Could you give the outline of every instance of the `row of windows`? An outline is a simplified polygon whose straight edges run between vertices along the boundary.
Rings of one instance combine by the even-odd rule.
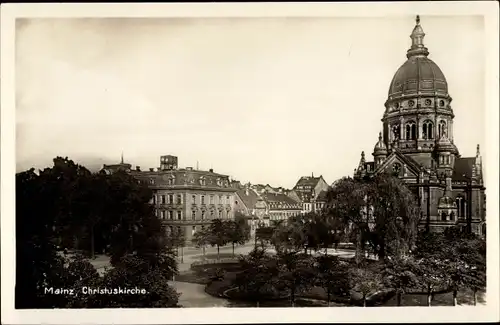
[[[229,182],[227,180],[223,180],[218,178],[216,181],[216,184],[221,187],[224,186],[224,187],[228,187],[229,186]],[[175,176],[171,175],[167,180],[167,184],[170,185],[175,185]],[[201,176],[198,182],[200,185],[204,186],[208,183],[207,182],[204,176]],[[155,184],[155,180],[156,179],[152,178],[150,179],[149,180],[149,184],[153,185]],[[188,182],[192,184],[194,183],[194,179],[192,179]]]
[[[211,210],[213,211],[200,211],[198,214],[196,210],[192,210],[191,213],[192,220],[200,220],[217,219],[215,218],[221,219],[230,218],[230,211],[219,210],[217,211]],[[183,211],[167,210],[157,210],[156,213],[158,217],[162,220],[183,220]]]
[[[405,135],[405,140],[413,140],[417,139],[417,127],[415,121],[409,121],[404,125]],[[432,121],[427,120],[422,123],[422,139],[434,139],[434,125]],[[438,129],[437,133],[439,139],[443,135],[447,136],[447,126],[445,121],[441,121],[438,125]],[[401,138],[400,126],[401,125],[397,124],[392,126],[392,130],[393,138],[397,140]]]
[[[231,203],[230,196],[218,195],[217,198],[217,203],[216,202],[216,196],[212,195],[207,197],[204,195],[200,195],[199,202],[197,199],[197,195],[193,194],[191,197],[191,203],[194,204],[200,203],[199,204],[229,204]],[[173,195],[175,194],[169,194],[165,195],[158,195],[158,199],[156,195],[153,196],[153,204],[156,205],[157,203],[162,204],[183,204],[183,195],[181,194]]]

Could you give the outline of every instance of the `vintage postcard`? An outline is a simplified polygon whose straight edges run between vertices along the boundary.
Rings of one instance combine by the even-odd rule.
[[[494,2],[409,2],[405,3],[91,4],[9,4],[1,6],[1,112],[2,324],[131,323],[192,323],[403,322],[493,321],[499,319],[498,128],[498,5]]]

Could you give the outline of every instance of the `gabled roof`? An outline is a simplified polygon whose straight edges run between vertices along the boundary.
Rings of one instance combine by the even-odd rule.
[[[475,163],[475,157],[464,157],[462,158],[456,158],[455,161],[454,168],[452,176],[452,180],[455,181],[467,182],[471,180],[472,176],[472,170]]]
[[[318,183],[322,177],[322,176],[317,177],[309,176],[302,176],[296,184],[294,188],[295,189],[299,186],[308,186],[315,187]]]
[[[411,171],[417,175],[418,175],[422,167],[421,165],[412,158],[401,153],[399,150],[395,149],[385,160],[383,164],[379,166],[375,172],[375,174],[377,174],[385,170],[387,166],[392,159],[391,158],[395,156],[401,161],[406,164],[406,165]]]
[[[266,202],[271,203],[279,202],[277,203],[296,204],[300,203],[296,201],[290,197],[284,194],[280,193],[264,193],[263,195],[262,193],[262,197]]]
[[[245,207],[250,210],[253,209],[260,198],[259,196],[254,190],[250,189],[246,190],[247,189],[239,189],[236,193],[241,200]]]
[[[321,191],[318,196],[316,200],[322,202],[326,201],[327,197],[327,191]]]

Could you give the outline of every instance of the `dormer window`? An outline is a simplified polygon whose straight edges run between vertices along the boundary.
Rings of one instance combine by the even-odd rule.
[[[201,176],[199,180],[200,185],[204,186],[205,184],[206,186],[206,178],[205,180],[204,176]]]
[[[174,176],[170,176],[168,180],[168,185],[174,185],[175,183],[175,178]]]

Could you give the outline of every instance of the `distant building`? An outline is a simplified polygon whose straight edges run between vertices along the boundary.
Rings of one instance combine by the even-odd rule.
[[[178,168],[178,160],[176,156],[166,155],[160,157],[160,168],[151,168],[147,171],[141,171],[138,166],[134,171],[129,168],[129,173],[142,182],[146,183],[153,191],[152,203],[155,207],[155,212],[169,231],[176,227],[184,232],[185,238],[188,244],[196,231],[209,224],[215,219],[229,220],[234,218],[235,188],[230,186],[229,176],[216,173],[211,169],[207,171],[198,170],[191,167]],[[110,172],[109,167],[114,165],[105,165],[104,169]]]
[[[108,165],[104,164],[101,170],[101,172],[108,174],[114,173],[119,171],[130,172],[132,167],[132,165],[127,163],[124,163],[123,154],[122,154],[121,158],[121,162],[118,164],[114,164]]]
[[[475,157],[462,157],[454,141],[453,120],[455,116],[451,104],[452,99],[448,92],[448,85],[445,77],[438,65],[428,58],[429,53],[423,42],[425,34],[420,24],[419,16],[411,36],[412,44],[406,55],[407,60],[396,72],[391,82],[382,120],[383,131],[379,135],[373,151],[374,162],[367,162],[363,151],[354,176],[358,178],[370,177],[384,172],[388,172],[401,178],[413,192],[421,209],[421,226],[431,231],[440,232],[449,227],[458,225],[464,226],[467,230],[481,235],[485,235],[486,200],[481,157],[478,144]]]
[[[289,194],[298,198],[302,204],[302,213],[318,212],[322,209],[326,202],[326,193],[329,188],[329,186],[322,176],[316,177],[312,174],[311,176],[304,176],[300,178],[293,189],[293,193]]]
[[[263,199],[266,204],[266,213],[264,219],[264,224],[269,225],[271,221],[287,220],[289,218],[295,216],[300,215],[302,210],[302,204],[294,200],[286,194],[278,193],[275,192],[273,193],[266,192],[261,195]]]
[[[263,198],[255,191],[248,186],[239,189],[235,194],[235,213],[239,213],[247,218],[247,221],[250,226],[251,230],[251,236],[254,236],[255,230],[260,222],[264,220],[267,212],[267,205]]]

